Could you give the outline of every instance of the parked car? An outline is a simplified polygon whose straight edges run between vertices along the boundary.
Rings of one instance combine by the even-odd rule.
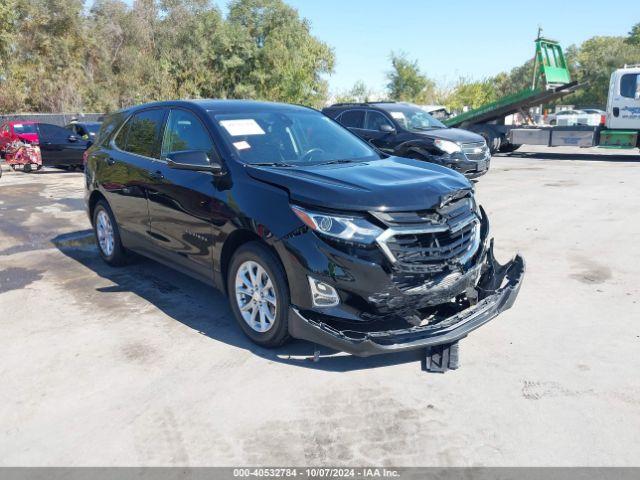
[[[25,143],[38,143],[38,135],[35,122],[23,121],[8,121],[0,125],[0,156],[4,159],[8,145],[13,144],[17,141]]]
[[[589,108],[583,108],[582,111],[589,114],[600,115],[606,115],[606,111],[602,110],[603,109]]]
[[[87,122],[73,121],[64,127],[71,131],[75,135],[80,138],[84,140],[88,140],[95,141],[96,136],[100,130],[101,122]]]
[[[551,125],[558,125],[563,119],[565,122],[570,121],[574,124],[578,124],[578,117],[582,116],[583,117],[587,115],[587,113],[581,110],[571,109],[565,109],[547,116],[547,122]]]
[[[40,150],[43,166],[49,166],[62,167],[70,169],[78,168],[83,166],[83,154],[92,143],[91,140],[84,140],[75,133],[66,128],[51,124],[43,123],[36,123],[39,140]]]
[[[449,128],[418,106],[408,103],[376,102],[374,103],[336,104],[323,109],[323,113],[334,119],[371,144],[381,151],[391,155],[422,160],[446,166],[463,174],[468,178],[476,178],[488,172],[491,155],[482,136],[465,130]]]
[[[493,257],[486,214],[476,203],[471,183],[462,175],[436,164],[383,154],[316,110],[299,106],[248,101],[199,100],[152,103],[113,113],[105,119],[99,140],[86,152],[86,205],[95,233],[100,256],[110,265],[127,264],[130,251],[142,254],[213,285],[228,295],[233,315],[248,338],[265,347],[279,346],[292,336],[362,356],[453,343],[513,305],[525,270],[520,255],[502,267]]]

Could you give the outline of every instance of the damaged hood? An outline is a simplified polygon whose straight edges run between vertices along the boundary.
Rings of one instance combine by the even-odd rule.
[[[448,168],[422,161],[397,157],[390,157],[380,160],[329,165],[282,167],[273,167],[247,165],[247,172],[252,178],[287,189],[292,201],[309,206],[316,206],[339,210],[355,211],[392,210],[399,211],[422,210],[433,208],[441,202],[442,197],[457,191],[473,189],[465,177]]]
[[[411,131],[418,135],[423,135],[431,138],[452,141],[460,144],[467,143],[483,142],[484,138],[478,134],[466,130],[454,128],[439,128],[423,131]]]

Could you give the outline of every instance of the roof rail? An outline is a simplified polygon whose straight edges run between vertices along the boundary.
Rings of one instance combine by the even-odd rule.
[[[625,65],[621,68],[640,68],[640,63],[636,64],[623,64]]]
[[[398,103],[394,101],[386,101],[382,100],[384,101],[378,101],[356,102],[341,102],[330,105],[330,107],[345,106],[355,105],[356,106],[364,106],[373,104],[386,103]]]

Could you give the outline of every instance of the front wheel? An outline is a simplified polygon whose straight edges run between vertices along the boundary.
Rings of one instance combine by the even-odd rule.
[[[516,145],[510,143],[501,145],[499,151],[502,153],[510,153],[515,151],[522,145]]]
[[[245,334],[255,343],[263,347],[272,348],[283,345],[289,338],[288,329],[288,316],[290,301],[288,283],[282,266],[278,258],[264,245],[258,242],[250,242],[239,248],[232,258],[227,277],[227,288],[230,304],[235,317]]]

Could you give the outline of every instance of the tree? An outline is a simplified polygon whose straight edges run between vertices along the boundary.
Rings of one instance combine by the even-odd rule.
[[[640,46],[640,23],[636,23],[632,28],[627,39],[626,40],[627,43],[634,46]]]
[[[418,103],[428,103],[432,101],[435,96],[435,90],[436,86],[434,82],[421,72],[417,61],[410,61],[405,53],[399,53],[397,54],[392,52],[390,57],[393,69],[387,73],[388,82],[387,87],[390,99],[400,101],[408,101]]]
[[[373,94],[366,84],[361,80],[359,80],[347,91],[337,95],[335,101],[338,103],[347,103],[351,102],[360,103],[370,101]]]
[[[300,18],[297,11],[280,0],[234,0],[230,3],[225,48],[220,59],[226,78],[224,92],[229,98],[248,97],[320,106],[326,97],[329,87],[323,75],[333,72],[335,58],[331,48],[311,35],[309,21]]]
[[[445,101],[446,105],[453,111],[461,111],[463,107],[476,108],[482,105],[493,101],[498,98],[498,93],[494,85],[494,81],[490,79],[479,81],[472,81],[463,77],[458,82]]]
[[[575,53],[575,76],[578,81],[589,84],[563,100],[563,102],[575,104],[579,106],[605,106],[607,102],[608,89],[611,73],[625,64],[637,63],[640,56],[640,46],[631,45],[625,41],[625,37],[593,37],[583,43]]]

